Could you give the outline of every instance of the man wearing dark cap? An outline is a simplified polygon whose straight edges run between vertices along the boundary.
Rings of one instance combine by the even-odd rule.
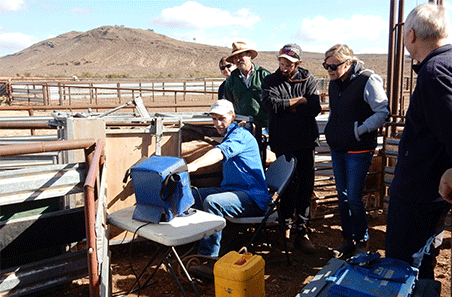
[[[280,51],[277,57],[279,61],[279,69],[274,73],[265,77],[262,84],[264,105],[269,115],[269,142],[271,149],[278,157],[283,154],[295,156],[297,160],[296,175],[285,194],[281,199],[281,209],[288,225],[288,231],[285,236],[289,237],[291,228],[297,234],[293,245],[305,253],[311,254],[315,252],[315,248],[309,239],[310,227],[310,206],[314,183],[314,150],[318,143],[319,132],[315,117],[320,113],[321,109],[317,79],[307,70],[300,67],[302,50],[298,44],[287,44]],[[295,220],[292,219],[295,211]]]
[[[265,149],[262,144],[261,140],[262,136],[262,128],[268,126],[268,115],[262,103],[262,90],[261,85],[264,77],[270,74],[269,71],[250,61],[255,58],[258,54],[256,50],[249,48],[245,42],[238,41],[232,43],[232,54],[225,60],[235,64],[237,68],[232,72],[225,85],[225,98],[233,103],[236,114],[247,116],[252,116],[255,127],[254,134],[259,143],[261,152]]]

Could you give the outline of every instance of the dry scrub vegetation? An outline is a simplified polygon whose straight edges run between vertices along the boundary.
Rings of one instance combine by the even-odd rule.
[[[222,56],[227,56],[232,52],[231,48],[225,47],[213,46],[191,42],[179,41],[151,31],[115,26],[102,26],[86,32],[79,32],[73,31],[37,43],[19,52],[6,56],[0,57],[0,76],[11,77],[21,76],[30,77],[52,77],[59,78],[76,76],[87,78],[191,78],[222,77],[218,69],[218,62]],[[323,53],[304,52],[302,56],[303,60],[302,66],[308,69],[316,76],[327,76],[326,72],[321,65],[323,61]],[[379,54],[364,54],[357,56],[364,61],[366,66],[382,76],[386,75],[387,55]],[[259,52],[255,62],[272,72],[276,70],[278,66],[276,56],[279,48],[269,52],[261,51],[257,48]],[[409,70],[409,63],[405,63],[405,75]],[[294,41],[287,39],[287,44]]]

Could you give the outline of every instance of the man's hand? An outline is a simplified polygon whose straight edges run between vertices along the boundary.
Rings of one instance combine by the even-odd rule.
[[[198,166],[194,165],[196,164],[191,163],[189,164],[187,164],[187,169],[188,173],[197,171],[198,170]]]
[[[297,97],[295,98],[289,99],[290,105],[289,112],[294,113],[296,113],[297,109],[297,106],[301,104],[305,104],[307,103],[307,99],[303,97]]]
[[[447,202],[452,203],[452,167],[445,172],[444,173],[441,178],[439,188],[439,192],[443,199],[445,199]]]
[[[240,121],[238,124],[239,127],[244,127],[245,129],[247,122],[243,120],[244,121]]]

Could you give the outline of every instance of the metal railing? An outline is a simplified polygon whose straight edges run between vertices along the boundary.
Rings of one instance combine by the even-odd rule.
[[[119,81],[93,81],[41,80],[16,80],[0,82],[8,99],[7,104],[12,104],[52,106],[59,105],[57,106],[88,104],[93,105],[116,104],[121,104],[128,101],[137,96],[142,97],[145,102],[166,102],[170,101],[174,103],[197,100],[213,100],[217,98],[217,93],[219,85],[223,82],[223,79],[208,78],[200,80],[147,80],[133,81],[129,80]],[[326,77],[318,77],[319,87],[320,92],[326,96],[329,79]]]
[[[33,105],[54,106],[88,104],[92,105],[113,104],[122,104],[138,96],[142,97],[145,102],[165,102],[170,101],[174,103],[196,99],[207,100],[211,100],[216,99],[217,90],[222,81],[218,79],[206,79],[201,80],[161,81],[123,81],[119,82],[89,81],[78,82],[58,81],[17,81],[5,82],[5,88],[9,104],[22,104]]]

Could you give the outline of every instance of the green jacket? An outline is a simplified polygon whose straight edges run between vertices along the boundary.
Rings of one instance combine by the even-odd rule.
[[[242,75],[239,69],[234,70],[226,81],[225,90],[225,98],[233,103],[236,114],[253,117],[253,122],[257,125],[264,127],[268,126],[268,114],[262,102],[262,89],[261,87],[264,77],[270,74],[269,71],[253,63],[254,69],[250,81],[249,87],[247,88],[243,80]]]

